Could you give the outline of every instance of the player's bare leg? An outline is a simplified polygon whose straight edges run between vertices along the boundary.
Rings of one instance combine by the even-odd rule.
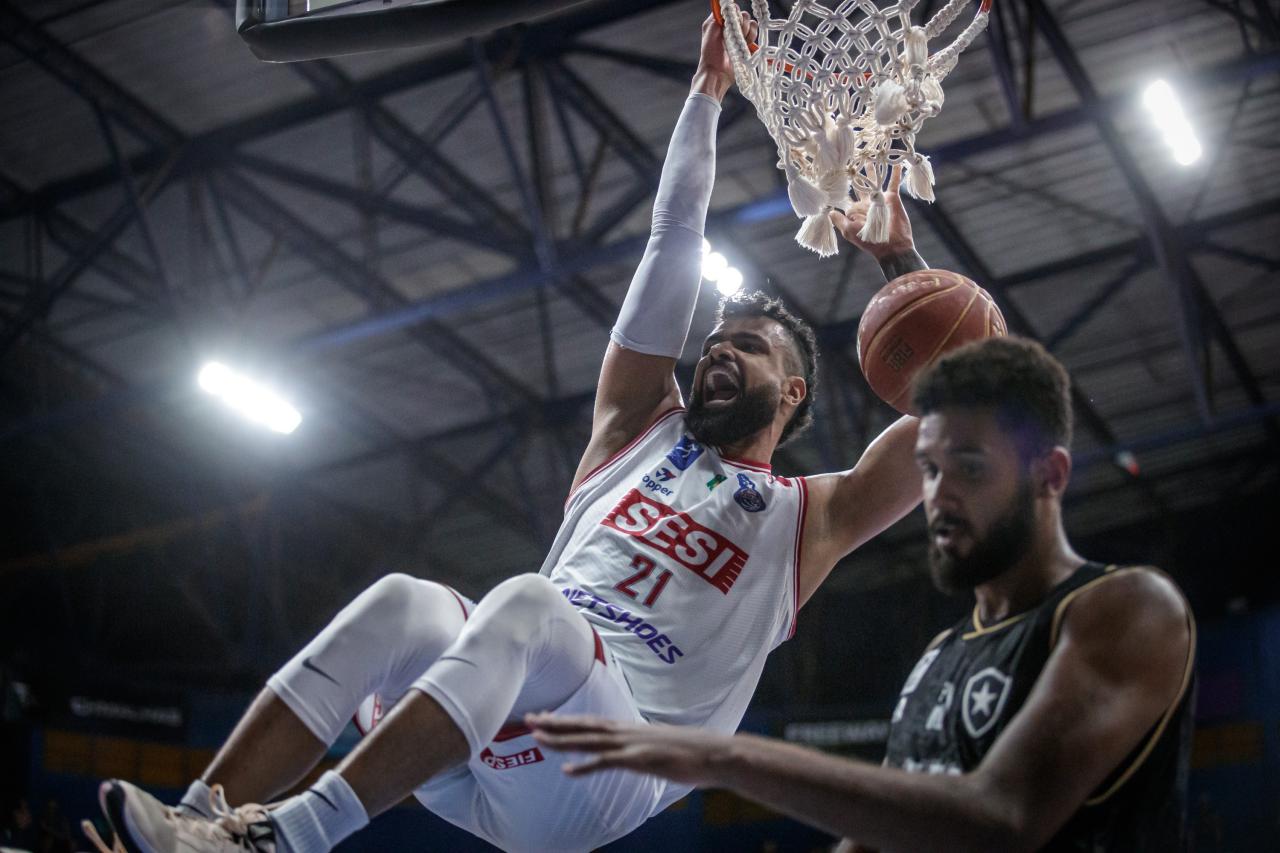
[[[233,803],[268,802],[293,787],[320,762],[327,748],[272,690],[263,688],[201,777],[206,784],[221,784],[228,801]]]
[[[336,770],[354,790],[370,819],[393,807],[412,791],[437,774],[467,760],[469,751],[465,736],[436,700],[418,691],[411,691],[392,711],[379,727],[342,761]]]

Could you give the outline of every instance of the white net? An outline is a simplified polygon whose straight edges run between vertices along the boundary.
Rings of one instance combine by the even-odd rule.
[[[786,173],[790,200],[797,215],[805,219],[796,240],[824,256],[836,252],[836,238],[826,211],[846,208],[856,199],[870,202],[866,224],[858,236],[870,242],[884,242],[888,235],[888,212],[882,191],[892,166],[905,167],[904,188],[921,199],[933,201],[933,174],[927,158],[915,151],[915,138],[925,120],[939,113],[943,102],[942,80],[955,68],[959,55],[986,26],[991,0],[983,0],[975,18],[949,45],[929,55],[929,41],[941,35],[973,0],[949,0],[925,26],[912,26],[909,13],[919,0],[905,0],[882,6],[871,0],[844,0],[827,5],[811,0],[796,0],[785,20],[770,17],[767,0],[751,0],[751,15],[759,25],[758,46],[749,45],[742,27],[740,6],[732,0],[717,0],[725,25],[725,42],[741,92],[752,102],[778,148],[778,166]]]

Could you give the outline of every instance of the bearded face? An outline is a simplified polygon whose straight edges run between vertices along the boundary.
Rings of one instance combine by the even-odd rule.
[[[730,317],[719,323],[705,341],[691,391],[687,419],[691,432],[702,443],[719,447],[735,445],[767,429],[773,424],[782,405],[784,386],[794,369],[795,358],[789,333],[773,319],[762,316]]]
[[[1031,546],[1035,524],[1034,495],[1030,478],[1024,475],[1009,503],[989,524],[984,532],[976,531],[964,518],[943,512],[936,515],[929,523],[929,542],[928,555],[932,581],[938,589],[947,593],[967,592],[1003,574],[1015,565]]]
[[[694,437],[704,444],[720,447],[732,445],[768,427],[773,421],[781,399],[780,389],[765,384],[751,389],[739,391],[723,387],[712,392],[709,400],[700,387],[695,389],[688,406],[687,423]]]

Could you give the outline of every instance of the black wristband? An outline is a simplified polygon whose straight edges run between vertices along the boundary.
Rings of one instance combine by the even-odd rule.
[[[878,259],[879,264],[886,282],[911,272],[929,268],[921,255],[913,248],[900,253]]]

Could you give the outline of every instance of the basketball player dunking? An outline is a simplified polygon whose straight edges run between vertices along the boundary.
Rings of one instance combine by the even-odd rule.
[[[929,552],[933,581],[944,591],[977,593],[974,614],[936,638],[908,676],[893,713],[884,768],[838,758],[768,739],[748,736],[721,737],[674,727],[635,728],[607,721],[537,716],[537,740],[556,749],[602,753],[570,769],[574,776],[627,767],[690,785],[728,787],[814,825],[879,849],[913,851],[1181,851],[1191,728],[1189,681],[1195,645],[1195,627],[1187,604],[1168,577],[1148,567],[1119,568],[1087,562],[1072,550],[1061,524],[1061,498],[1070,474],[1071,405],[1066,371],[1036,343],[996,337],[945,355],[916,385],[916,410],[922,412],[917,449],[930,537]]]
[[[512,577],[474,604],[445,586],[401,575],[385,577],[361,594],[270,680],[201,778],[172,809],[125,781],[105,782],[99,799],[128,853],[252,850],[304,853],[329,849],[411,793],[436,814],[507,850],[588,850],[624,835],[686,792],[688,787],[621,771],[569,780],[520,725],[524,713],[551,709],[646,723],[684,724],[729,734],[737,728],[769,653],[795,630],[795,615],[839,559],[905,515],[921,500],[913,459],[918,421],[906,417],[886,429],[851,471],[805,479],[774,476],[768,462],[775,449],[810,422],[817,373],[813,332],[778,303],[759,294],[728,301],[701,351],[687,411],[673,373],[689,329],[701,278],[702,234],[712,186],[719,105],[733,78],[718,26],[707,19],[698,70],[672,139],[654,207],[652,235],[621,309],[599,378],[592,434],[566,504],[564,520],[540,573]],[[268,809],[257,806],[293,786],[315,766],[361,704],[366,737],[344,761],[304,792]],[[895,274],[919,267],[903,215],[889,245],[877,248],[884,267]]]

